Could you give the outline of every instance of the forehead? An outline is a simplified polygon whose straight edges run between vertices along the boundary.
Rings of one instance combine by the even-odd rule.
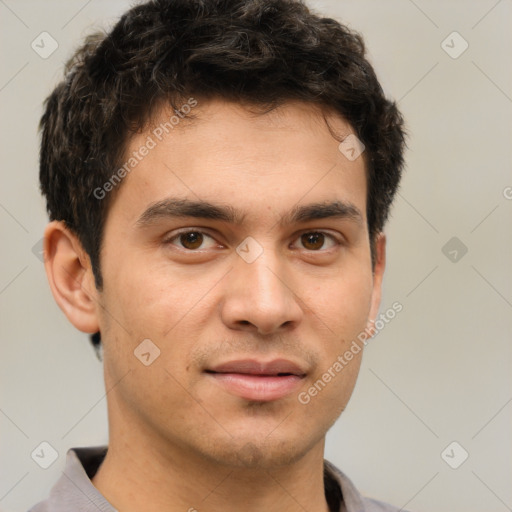
[[[363,156],[351,161],[339,150],[340,140],[353,132],[351,126],[339,116],[314,105],[301,102],[289,102],[272,111],[263,114],[252,107],[221,100],[203,102],[196,100],[185,102],[178,113],[169,108],[160,108],[145,131],[131,138],[124,156],[124,163],[135,163],[126,174],[114,203],[114,210],[125,203],[124,215],[132,220],[150,205],[163,201],[168,197],[179,197],[231,205],[249,220],[255,220],[256,212],[287,210],[301,202],[343,201],[355,205],[365,216],[366,194],[366,176]],[[185,116],[190,113],[194,114],[192,120]]]

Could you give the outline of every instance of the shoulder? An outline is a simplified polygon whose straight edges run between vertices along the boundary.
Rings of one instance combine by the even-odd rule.
[[[402,508],[399,508],[384,502],[379,501],[374,499],[366,498],[362,498],[364,505],[364,511],[367,512],[408,512]]]
[[[60,477],[51,489],[48,497],[31,508],[28,512],[66,512],[70,511],[93,512],[116,512],[112,506],[94,486],[90,480],[102,462],[107,450],[107,446],[97,446],[94,447],[70,448],[67,452],[64,470]]]
[[[48,500],[44,501],[43,501],[33,506],[28,512],[48,512],[50,511],[48,503]]]
[[[341,490],[343,503],[347,512],[407,512],[406,510],[375,499],[363,497],[349,478],[333,464],[326,460],[324,462],[325,472],[333,479],[337,482]]]

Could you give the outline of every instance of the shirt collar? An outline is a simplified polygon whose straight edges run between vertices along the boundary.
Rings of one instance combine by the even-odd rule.
[[[61,476],[50,492],[49,499],[39,505],[47,505],[43,508],[36,505],[30,512],[44,512],[48,510],[55,512],[63,512],[72,509],[90,512],[118,512],[91,482],[91,478],[95,475],[106,454],[108,446],[104,446],[72,448],[67,451],[65,468]],[[330,462],[324,460],[324,479],[327,499],[332,512],[357,512],[366,510],[363,499],[348,477]]]
[[[92,483],[90,479],[95,474],[106,454],[107,446],[98,446],[83,448],[72,448],[67,451],[65,467],[60,477],[51,490],[48,499],[32,508],[29,512],[67,512],[71,510],[79,510],[85,512],[117,512],[117,510],[112,506]]]

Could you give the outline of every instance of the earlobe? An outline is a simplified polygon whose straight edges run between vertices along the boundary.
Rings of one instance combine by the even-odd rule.
[[[374,322],[377,316],[381,300],[382,284],[386,261],[386,238],[384,233],[378,233],[375,243],[375,265],[373,271],[373,287],[371,301],[371,306],[367,325],[367,329],[372,333],[374,329]]]
[[[97,314],[98,295],[95,287],[93,274],[89,259],[76,235],[66,227],[62,221],[51,221],[46,228],[44,235],[44,252],[45,268],[52,293],[58,305],[72,324],[82,332],[93,333],[99,330]]]

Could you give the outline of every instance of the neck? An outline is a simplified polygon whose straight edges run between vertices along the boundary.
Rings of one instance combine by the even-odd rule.
[[[149,509],[153,512],[191,512],[205,510],[221,510],[225,512],[245,511],[250,512],[264,510],[270,512],[294,511],[328,512],[323,479],[323,461],[324,439],[320,441],[300,459],[289,465],[268,469],[226,466],[158,438],[157,434],[149,435],[134,426],[117,428],[111,422],[109,447],[106,457],[92,481],[95,486],[115,508],[123,512],[132,512]]]

